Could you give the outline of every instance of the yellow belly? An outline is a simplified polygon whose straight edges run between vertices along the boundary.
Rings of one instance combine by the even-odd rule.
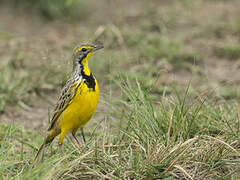
[[[77,91],[75,96],[72,100],[69,106],[65,109],[60,118],[60,127],[61,131],[63,131],[67,132],[70,130],[75,131],[80,127],[84,126],[90,119],[95,112],[96,110],[99,98],[99,90],[98,85],[96,80],[95,92],[93,89],[89,89],[85,83],[81,83]]]

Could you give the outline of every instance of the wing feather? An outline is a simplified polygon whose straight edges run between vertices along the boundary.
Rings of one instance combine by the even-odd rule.
[[[56,105],[52,118],[50,122],[50,127],[49,125],[48,131],[49,131],[54,127],[63,111],[68,107],[72,100],[75,96],[78,89],[81,84],[81,82],[77,85],[75,84],[73,80],[69,80],[66,84],[62,90],[61,94]]]

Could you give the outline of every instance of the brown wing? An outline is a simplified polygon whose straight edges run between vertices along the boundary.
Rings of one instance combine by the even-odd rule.
[[[56,123],[58,119],[62,113],[68,106],[71,102],[71,100],[75,97],[77,90],[81,83],[76,87],[73,80],[69,80],[66,84],[62,90],[61,94],[59,98],[55,108],[54,113],[50,122],[50,127],[49,125],[48,131],[52,129]]]

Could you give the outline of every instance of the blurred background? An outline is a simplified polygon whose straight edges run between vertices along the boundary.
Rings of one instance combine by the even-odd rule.
[[[213,94],[229,100],[234,99],[239,99],[240,61],[240,46],[239,42],[240,28],[239,10],[240,2],[236,0],[179,0],[131,0],[131,2],[124,0],[115,1],[111,0],[104,0],[100,1],[94,0],[89,1],[77,0],[49,0],[43,1],[21,0],[2,0],[0,6],[0,102],[1,122],[7,122],[12,121],[36,128],[44,126],[48,109],[52,109],[58,93],[72,69],[71,64],[72,50],[78,43],[99,41],[105,45],[105,49],[94,56],[89,65],[100,83],[101,95],[112,93],[118,94],[117,89],[109,91],[112,87],[110,77],[120,72],[126,73],[131,80],[136,78],[150,88],[151,95],[158,99],[164,90],[168,95],[172,93],[172,87],[176,87],[183,92],[190,83],[190,93],[195,94]]]
[[[161,93],[172,94],[172,87],[177,87],[180,91],[184,92],[190,83],[190,94],[213,94],[228,100],[239,99],[240,61],[240,46],[239,42],[240,28],[240,13],[239,8],[240,4],[239,0],[179,0],[121,0],[117,1],[109,0],[92,0],[88,1],[78,0],[48,0],[44,1],[22,0],[3,0],[0,4],[0,103],[0,122],[7,122],[22,123],[33,128],[46,127],[48,108],[52,109],[56,96],[72,70],[71,64],[72,50],[78,43],[99,41],[105,45],[105,49],[94,56],[90,62],[90,66],[100,84],[101,98],[105,95],[120,93],[111,84],[111,78],[120,72],[124,72],[131,80],[136,78],[149,88],[152,97],[158,99]],[[100,104],[99,109],[104,108]]]
[[[73,179],[91,179],[149,179],[153,178],[182,179],[239,179],[239,144],[240,126],[239,122],[240,78],[240,0],[70,0],[0,0],[0,162],[4,164],[0,168],[0,176],[6,179],[58,179]],[[55,143],[49,149],[46,163],[34,170],[30,167],[34,156],[45,135],[48,122],[61,88],[72,73],[72,50],[77,44],[99,42],[104,44],[105,48],[94,55],[90,60],[90,68],[99,82],[100,90],[100,102],[95,115],[92,120],[85,128],[88,144],[81,143],[82,151],[77,151],[73,144],[68,141],[64,144],[64,149],[68,156],[59,158],[60,154]]]

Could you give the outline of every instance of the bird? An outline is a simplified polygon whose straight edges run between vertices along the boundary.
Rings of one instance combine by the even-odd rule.
[[[54,139],[56,136],[60,135],[58,140],[58,144],[61,152],[63,153],[62,146],[64,139],[65,135],[70,131],[75,141],[80,145],[79,141],[76,136],[76,132],[85,125],[87,124],[95,112],[98,104],[99,96],[99,88],[98,83],[95,77],[90,70],[88,66],[88,62],[91,56],[97,51],[103,48],[103,45],[81,44],[74,49],[73,56],[73,69],[72,74],[62,89],[58,100],[55,107],[50,123],[47,134],[34,159],[38,162],[43,161],[44,152]]]

